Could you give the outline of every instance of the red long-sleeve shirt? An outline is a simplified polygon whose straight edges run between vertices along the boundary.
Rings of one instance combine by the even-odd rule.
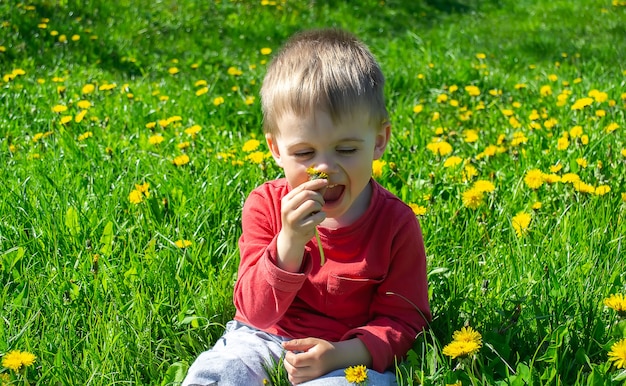
[[[320,267],[320,256],[315,237],[306,246],[301,273],[293,273],[282,270],[276,264],[277,249],[276,240],[281,227],[281,199],[290,191],[285,178],[263,183],[250,194],[243,208],[242,222],[243,232],[239,242],[241,259],[234,294],[236,310],[235,319],[274,334],[292,338],[316,337],[330,341],[340,341],[357,337],[365,344],[373,359],[372,369],[381,372],[393,365],[395,358],[401,359],[410,348],[416,336],[431,319],[428,298],[425,249],[418,221],[410,208],[372,179],[373,194],[368,210],[352,225],[338,229],[318,228],[327,262]]]

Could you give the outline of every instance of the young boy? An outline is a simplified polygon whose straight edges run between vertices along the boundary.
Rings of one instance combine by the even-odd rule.
[[[394,364],[404,356],[431,318],[427,294],[426,259],[420,226],[410,208],[372,179],[372,162],[383,155],[390,137],[390,126],[383,96],[384,78],[379,66],[366,46],[351,34],[337,29],[303,32],[290,39],[269,66],[261,91],[266,142],[275,160],[284,171],[284,178],[266,182],[251,193],[243,207],[242,234],[239,243],[241,259],[234,294],[236,315],[214,347],[200,355],[190,368],[183,385],[263,385],[268,376],[263,368],[282,360],[291,383],[311,385],[348,385],[344,371],[349,366],[366,365],[368,385],[395,385]],[[327,178],[311,179],[306,170],[312,167],[325,174]],[[325,258],[324,264],[316,239],[317,230]]]

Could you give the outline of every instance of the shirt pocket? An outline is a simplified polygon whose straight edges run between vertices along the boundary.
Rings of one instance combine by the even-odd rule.
[[[379,285],[385,278],[373,278],[349,277],[334,275],[330,275],[327,284],[327,305],[328,309],[333,316],[337,318],[359,318],[367,319],[369,316],[369,309]]]

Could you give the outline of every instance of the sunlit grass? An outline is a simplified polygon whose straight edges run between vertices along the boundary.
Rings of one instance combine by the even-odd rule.
[[[607,360],[611,347],[626,336],[624,314],[604,305],[608,295],[626,293],[625,233],[626,185],[625,53],[619,43],[625,39],[626,5],[619,1],[466,1],[450,2],[363,2],[357,6],[314,2],[201,2],[109,4],[92,1],[79,6],[66,2],[0,3],[0,212],[0,357],[15,350],[33,353],[37,360],[22,374],[3,366],[0,380],[69,384],[165,384],[178,381],[190,362],[213,343],[233,315],[232,288],[236,276],[241,206],[248,193],[258,184],[281,175],[263,144],[258,92],[266,64],[285,38],[301,28],[336,25],[351,29],[369,44],[385,70],[393,134],[389,150],[374,169],[377,180],[414,208],[423,228],[428,257],[431,305],[434,317],[430,331],[418,339],[408,361],[397,369],[400,384],[582,384],[623,380],[626,374]],[[482,335],[482,347],[471,357],[451,359],[441,351],[466,324]]]

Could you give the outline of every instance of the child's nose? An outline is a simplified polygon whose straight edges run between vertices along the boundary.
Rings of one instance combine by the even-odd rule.
[[[330,174],[334,172],[336,168],[336,163],[331,156],[321,155],[320,156],[316,163],[316,169],[325,173]]]

